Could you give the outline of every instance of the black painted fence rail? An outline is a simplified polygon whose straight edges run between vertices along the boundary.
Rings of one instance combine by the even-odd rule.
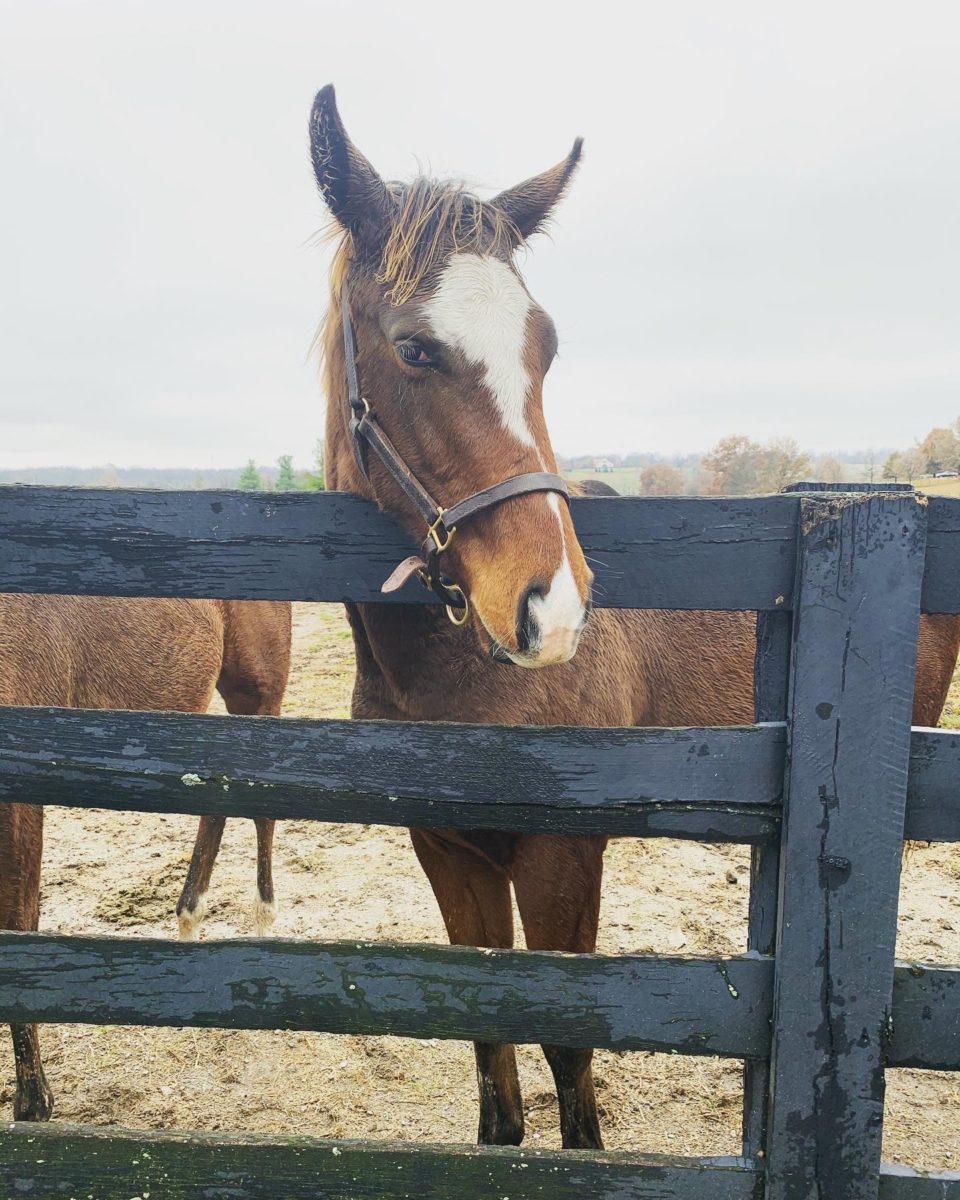
[[[726,1158],[685,1158],[662,1155],[444,1146],[214,1134],[191,1134],[68,1126],[10,1126],[0,1127],[0,1195],[33,1197],[94,1195],[97,1200],[128,1200],[148,1194],[168,1200],[366,1200],[464,1200],[468,1197],[507,1197],[511,1200],[700,1200],[763,1200],[763,1169],[753,1160]],[[919,1173],[904,1167],[883,1167],[878,1200],[960,1200],[960,1172]]]
[[[370,503],[345,493],[266,493],[1,486],[0,491],[0,592],[13,592],[338,601],[430,602],[433,598],[413,583],[387,599],[379,591],[382,581],[413,548],[412,539]],[[571,503],[577,533],[596,573],[596,604],[611,607],[765,610],[792,606],[799,495],[740,498],[578,498]],[[923,592],[923,611],[960,612],[960,499],[933,497],[928,508],[928,559]]]
[[[598,832],[748,842],[776,836],[785,743],[784,725],[683,729],[533,727],[313,720],[91,710],[0,707],[0,800],[159,812],[209,813],[371,823],[554,832]]]
[[[434,598],[414,582],[391,597],[383,597],[379,587],[399,561],[416,549],[412,539],[370,503],[347,493],[164,492],[143,490],[28,487],[0,487],[0,591],[330,601],[431,602]],[[742,499],[684,499],[586,498],[572,501],[576,529],[596,574],[596,603],[607,606],[743,609],[765,609],[788,603],[792,592],[797,501],[788,495]]]
[[[783,723],[699,729],[540,727],[314,720],[0,706],[0,800],[133,811],[252,816],[379,824],[674,837],[714,842],[765,843],[778,837],[786,739]],[[960,841],[960,731],[914,729],[912,736],[905,836],[913,840]]]
[[[2,932],[0,936],[0,1022],[78,1023],[306,1030],[322,1032],[529,1043],[756,1058],[769,1055],[774,960],[757,955],[720,959],[638,955],[584,955],[379,942],[309,943],[304,941],[239,939],[188,945],[163,939],[70,936]],[[900,963],[895,972],[892,1035],[885,1058],[889,1066],[960,1070],[960,968]]]
[[[0,1194],[29,1197],[86,1197],[92,1193],[96,1200],[130,1200],[145,1194],[167,1200],[420,1200],[545,1200],[763,1200],[762,1175],[755,1164],[742,1160],[678,1158],[664,1155],[600,1154],[391,1143],[229,1135],[164,1134],[83,1127],[38,1128],[35,1140],[25,1128],[0,1127]],[[891,1193],[891,1200],[913,1200],[914,1192]]]
[[[195,944],[159,939],[124,939],[0,933],[0,1021],[290,1029],[424,1038],[471,1039],[740,1057],[768,1052],[772,973],[769,962],[755,958],[707,959],[582,955],[377,942],[320,944],[298,941],[240,939]]]

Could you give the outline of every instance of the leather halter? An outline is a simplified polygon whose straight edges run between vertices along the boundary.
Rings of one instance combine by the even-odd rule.
[[[348,397],[351,415],[349,424],[355,458],[364,476],[369,479],[368,450],[372,449],[426,522],[427,532],[422,544],[420,557],[411,556],[398,565],[382,586],[382,591],[390,592],[399,588],[414,574],[444,602],[449,619],[458,626],[466,621],[469,611],[466,594],[460,586],[441,571],[440,560],[457,530],[464,522],[510,498],[536,492],[553,492],[570,500],[566,483],[559,475],[547,472],[529,472],[515,475],[470,495],[447,508],[440,506],[411,471],[379,423],[368,401],[362,397],[356,358],[356,348],[346,284],[341,287],[341,310]]]

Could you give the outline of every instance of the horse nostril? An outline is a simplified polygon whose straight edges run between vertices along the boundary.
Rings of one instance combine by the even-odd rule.
[[[516,637],[519,650],[523,652],[528,652],[539,648],[541,637],[541,631],[535,617],[531,614],[530,607],[531,600],[535,598],[543,599],[546,593],[544,586],[539,583],[533,583],[522,595],[518,604]]]

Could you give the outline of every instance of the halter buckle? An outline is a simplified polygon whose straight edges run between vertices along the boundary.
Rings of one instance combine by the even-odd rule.
[[[435,521],[428,528],[428,535],[433,541],[436,548],[436,553],[442,553],[448,548],[456,531],[456,526],[448,530],[444,527],[446,537],[443,541],[439,532],[439,528],[443,523],[443,517],[446,510],[438,506],[438,515]]]

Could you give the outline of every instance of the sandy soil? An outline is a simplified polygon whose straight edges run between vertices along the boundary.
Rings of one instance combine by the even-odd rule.
[[[62,1120],[159,1128],[170,1127],[461,1142],[475,1138],[476,1104],[472,1051],[466,1044],[280,1032],[177,1030],[59,1026],[43,1030],[48,1070]],[[52,809],[48,812],[42,928],[55,932],[175,936],[174,908],[196,830],[193,818]],[[291,822],[277,829],[278,934],[301,937],[444,941],[439,912],[402,829]],[[697,954],[737,954],[745,945],[749,856],[747,848],[701,846],[693,843],[621,840],[608,851],[599,950]],[[596,1073],[607,1147],[688,1154],[737,1153],[739,1148],[741,1064],[658,1054],[597,1052]],[[960,1159],[960,1077],[930,1072],[890,1071],[884,1158],[930,1168],[955,1166]],[[960,963],[960,846],[913,849],[905,868],[900,921],[900,957],[940,963]],[[285,714],[312,717],[348,715],[353,652],[343,613],[333,606],[297,605],[295,620],[295,659]],[[255,839],[251,822],[230,821],[213,881],[205,937],[234,936],[252,931]],[[519,1051],[529,1140],[544,1147],[559,1144],[552,1080],[536,1046]],[[13,1083],[11,1058],[5,1053],[0,1064],[0,1111],[9,1112]],[[947,720],[960,723],[956,701]]]

